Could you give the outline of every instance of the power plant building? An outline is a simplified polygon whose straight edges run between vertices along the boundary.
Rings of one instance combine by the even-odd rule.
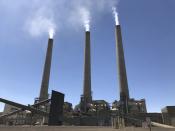
[[[54,95],[50,98],[48,93],[50,74],[52,58],[53,43],[53,39],[50,38],[48,41],[48,45],[46,54],[46,58],[45,60],[41,86],[39,96],[35,100],[34,105],[26,106],[20,105],[24,108],[19,108],[6,104],[4,110],[3,114],[7,114],[15,111],[19,111],[18,114],[12,115],[7,120],[12,120],[12,124],[16,119],[18,120],[17,124],[28,124],[40,122],[40,124],[46,124],[51,123],[51,125],[61,124],[70,125],[79,125],[92,126],[90,125],[97,126],[97,125],[104,126],[109,126],[119,118],[119,119],[129,123],[128,125],[132,123],[132,119],[124,120],[128,118],[133,118],[141,121],[141,122],[146,120],[146,117],[150,117],[154,121],[162,123],[162,119],[164,124],[175,125],[175,107],[166,107],[162,109],[162,113],[147,113],[146,103],[145,99],[136,100],[136,99],[130,97],[128,85],[127,74],[125,62],[124,49],[122,41],[122,34],[120,25],[115,25],[116,49],[116,53],[118,73],[119,93],[120,98],[112,103],[112,107],[107,101],[103,100],[95,100],[92,98],[91,79],[91,35],[90,31],[85,31],[84,61],[83,84],[83,92],[81,96],[79,106],[78,104],[74,110],[72,104],[68,102],[64,102],[64,94],[55,91],[51,91]],[[30,119],[31,115],[34,116],[33,120]],[[43,104],[42,102],[46,101],[48,102]],[[29,112],[27,109],[33,110]],[[31,114],[34,112],[36,115]],[[4,101],[0,99],[2,103]],[[55,103],[50,102],[54,101]]]
[[[168,125],[172,125],[175,126],[175,106],[168,106],[164,107],[161,111],[162,111],[163,123]]]
[[[48,45],[47,49],[45,62],[44,67],[43,75],[42,80],[40,91],[40,94],[38,98],[36,98],[34,103],[36,104],[43,101],[48,99],[49,98],[48,91],[49,85],[50,71],[51,65],[52,53],[53,43],[53,39],[49,39],[48,41]],[[21,109],[11,105],[7,104],[5,104],[3,115],[7,115],[6,119],[5,119],[8,123],[19,124],[30,124],[31,122],[30,113],[32,112],[28,111],[22,110]],[[39,107],[46,111],[49,112],[49,106],[47,103],[46,105]],[[42,119],[44,118],[39,115],[35,115],[35,116],[34,120],[35,118],[38,122],[39,119]],[[13,114],[11,115],[7,116],[9,115],[7,114]],[[18,113],[13,113],[13,112],[17,112]],[[39,120],[41,121],[43,120]]]

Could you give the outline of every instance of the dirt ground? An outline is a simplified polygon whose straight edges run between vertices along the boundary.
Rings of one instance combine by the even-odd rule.
[[[28,126],[24,126],[22,127],[0,127],[0,131],[150,131],[148,128],[146,129],[140,128],[128,127],[124,129],[113,129],[110,127],[85,127],[69,126],[53,127],[44,126],[32,127]],[[171,131],[175,131],[175,129],[171,129],[159,128],[152,128],[152,130],[151,131]]]

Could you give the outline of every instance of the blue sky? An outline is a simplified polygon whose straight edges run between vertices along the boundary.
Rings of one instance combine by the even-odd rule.
[[[146,98],[148,112],[160,112],[160,109],[168,105],[174,105],[175,83],[175,62],[174,58],[175,54],[175,25],[175,0],[121,0],[118,6],[120,21],[122,28],[123,41],[128,79],[130,96],[136,99]],[[26,104],[32,104],[34,100],[39,94],[47,44],[48,36],[46,33],[34,37],[29,34],[25,27],[26,21],[31,14],[34,13],[39,4],[34,0],[36,4],[28,4],[32,1],[15,0],[17,1],[3,0],[0,3],[0,17],[1,15],[0,25],[0,97]],[[49,5],[49,8],[53,8],[54,16],[56,18],[57,32],[55,36],[49,91],[50,93],[52,89],[65,93],[65,100],[70,102],[74,105],[79,103],[82,92],[83,82],[84,40],[84,29],[77,20],[77,15],[75,21],[69,21],[70,17],[74,17],[71,4],[65,2],[66,0],[60,0],[58,3]],[[111,103],[116,99],[119,99],[119,94],[117,73],[114,26],[115,26],[114,19],[110,10],[110,6],[101,4],[100,8],[94,9],[94,7],[101,3],[97,0],[90,7],[86,4],[91,12],[91,43],[92,83],[93,99],[103,99]],[[0,103],[0,111],[2,111],[4,105]],[[76,3],[76,0],[72,0],[74,4]],[[79,6],[73,6],[75,9]]]

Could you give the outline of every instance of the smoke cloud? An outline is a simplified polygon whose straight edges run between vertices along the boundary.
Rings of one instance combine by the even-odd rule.
[[[33,18],[32,18],[27,21],[27,25],[26,25],[28,28],[29,33],[33,36],[39,36],[43,34],[44,33],[49,33],[49,37],[51,38],[52,36],[52,39],[56,29],[56,25],[53,20],[53,19],[42,16],[37,16]]]
[[[52,39],[53,39],[54,35],[55,35],[55,31],[54,28],[50,28],[49,31],[49,38]]]
[[[75,29],[79,30],[80,28],[84,27],[86,31],[89,31],[92,24],[97,21],[97,19],[101,17],[101,13],[102,14],[107,12],[110,13],[112,8],[116,6],[119,0],[68,0],[70,1],[64,0],[25,0],[27,1],[21,0],[16,1],[6,0],[1,0],[0,5],[4,5],[0,9],[0,11],[5,11],[9,13],[8,16],[14,16],[13,12],[17,13],[15,15],[17,19],[13,19],[17,21],[21,20],[20,21],[25,25],[21,27],[23,28],[25,32],[28,32],[31,36],[36,37],[48,34],[50,38],[53,38],[55,33],[61,31],[64,27],[64,31],[68,26],[68,29]],[[117,23],[117,13],[115,8],[113,8],[113,12],[115,16],[116,20],[116,25]]]
[[[113,7],[117,5],[119,0],[100,0],[100,3],[99,0],[72,0],[70,5],[70,14],[68,16],[68,25],[70,25],[76,29],[81,25],[82,26],[84,26],[85,30],[88,31],[90,30],[91,24],[92,24],[102,15],[99,15],[105,12],[109,12],[110,14],[112,7]]]
[[[41,35],[45,33],[49,34],[49,38],[53,38],[56,30],[57,28],[56,23],[54,17],[54,11],[50,6],[48,2],[45,3],[39,7],[38,5],[40,2],[40,0],[36,0],[38,1],[34,1],[35,7],[33,7],[32,11],[28,18],[27,17],[27,21],[25,23],[25,27],[27,30],[31,35],[32,36],[36,37]],[[46,5],[47,4],[49,5]]]
[[[116,25],[119,25],[119,22],[118,13],[115,6],[114,8],[113,6],[112,11],[113,9],[113,13],[115,20]]]
[[[82,22],[84,25],[86,31],[90,31],[90,13],[88,9],[87,11],[87,9],[83,7],[79,9],[81,17]]]

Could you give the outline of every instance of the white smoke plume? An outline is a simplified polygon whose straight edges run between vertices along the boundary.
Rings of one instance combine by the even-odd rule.
[[[27,25],[29,33],[33,36],[39,36],[43,34],[44,33],[49,33],[49,37],[52,38],[53,38],[55,32],[56,26],[52,19],[50,18],[49,18],[42,16],[37,16],[33,18],[31,18],[31,19],[27,21]]]
[[[48,2],[49,1],[44,1],[46,2],[42,5],[38,6],[41,2],[41,0],[37,0],[35,1],[34,2],[34,3],[36,6],[32,11],[30,16],[28,18],[25,24],[25,27],[27,31],[31,34],[31,36],[37,37],[42,35],[46,33],[49,35],[49,38],[53,38],[57,28],[56,23],[54,17],[54,11],[50,6]]]
[[[116,7],[114,7],[112,8],[113,12],[113,13],[115,20],[116,25],[119,25],[119,21],[118,14]]]
[[[53,38],[55,34],[55,29],[54,28],[50,28],[49,31],[49,38],[52,39],[53,39]]]
[[[72,25],[70,26],[73,27],[78,30],[77,26],[82,25],[84,26],[86,31],[89,31],[92,24],[96,21],[99,21],[97,20],[101,17],[100,13],[101,14],[108,12],[110,13],[112,8],[112,7],[116,6],[119,0],[72,0],[71,2],[71,6],[70,13],[68,17],[68,25]]]
[[[90,31],[90,13],[88,9],[87,11],[87,9],[82,7],[82,8],[79,9],[81,17],[81,19],[84,25],[86,31]]]
[[[60,31],[64,28],[70,29],[74,29],[79,30],[82,25],[85,27],[86,31],[89,31],[95,21],[96,23],[100,17],[103,17],[103,14],[107,12],[110,13],[113,6],[115,8],[119,0],[65,0],[20,0],[16,1],[6,0],[0,0],[0,11],[5,12],[7,12],[6,15],[14,17],[14,16],[19,19],[14,19],[13,18],[14,22],[19,23],[19,21],[25,25],[21,27],[33,36],[38,37],[36,36],[41,36],[44,34],[48,34],[49,31],[50,37],[53,37],[56,32]],[[117,14],[115,11],[115,16],[117,16]],[[117,18],[116,20],[116,25],[117,23]]]

